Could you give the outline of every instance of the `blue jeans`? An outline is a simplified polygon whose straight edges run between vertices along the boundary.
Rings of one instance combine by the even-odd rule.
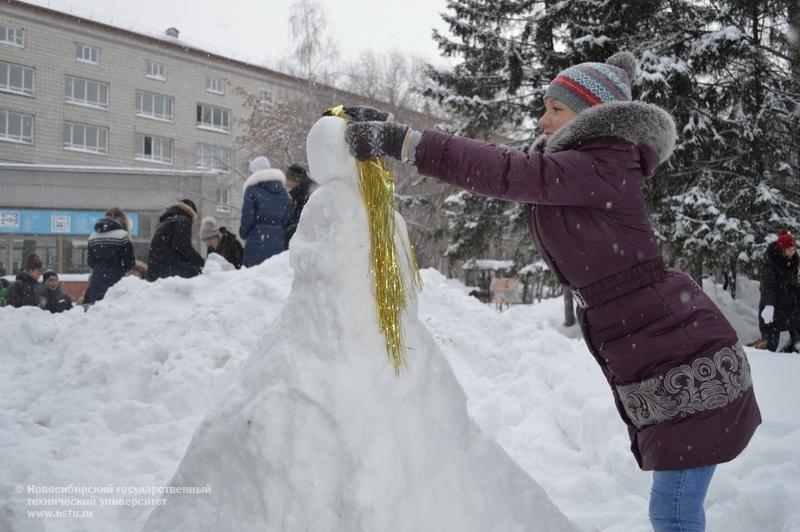
[[[666,471],[654,471],[649,508],[649,516],[654,532],[703,532],[705,528],[705,514],[703,505],[707,490],[716,466],[712,465],[697,468]]]

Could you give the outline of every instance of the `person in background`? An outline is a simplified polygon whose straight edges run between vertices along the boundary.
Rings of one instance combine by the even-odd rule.
[[[122,209],[115,207],[107,211],[104,217],[99,219],[95,224],[94,231],[88,239],[88,264],[92,270],[88,287],[84,295],[83,304],[89,304],[102,300],[109,288],[115,284],[133,268],[135,261],[134,250],[130,238],[131,223]]]
[[[4,306],[5,304],[7,290],[10,285],[9,281],[3,278],[0,278],[0,306]]]
[[[160,224],[157,229],[151,242],[148,257],[148,276],[151,281],[172,276],[190,278],[200,274],[205,261],[192,245],[192,226],[197,217],[197,207],[189,198],[181,201],[169,204],[159,219]]]
[[[780,232],[776,241],[768,246],[760,271],[759,329],[767,342],[767,350],[774,352],[778,349],[781,331],[788,331],[791,339],[783,351],[790,352],[797,351],[796,345],[800,340],[800,282],[798,278],[798,268],[800,261],[796,248],[796,241],[792,234],[785,229]]]
[[[249,167],[252,173],[243,186],[243,203],[239,235],[245,242],[243,261],[244,267],[251,267],[259,264],[273,255],[280,253],[286,249],[286,229],[291,213],[291,200],[285,188],[286,178],[281,170],[271,168],[267,159],[262,156],[253,160]]]
[[[344,135],[352,154],[360,161],[387,156],[415,164],[419,174],[436,178],[476,194],[525,204],[532,239],[555,278],[571,287],[585,344],[609,384],[620,417],[630,436],[630,448],[641,470],[653,471],[649,508],[650,521],[656,532],[698,532],[705,529],[704,499],[716,467],[736,458],[747,446],[761,420],[746,352],[725,315],[687,274],[666,267],[653,230],[643,192],[647,179],[671,156],[678,135],[673,119],[666,111],[654,105],[632,100],[631,90],[638,68],[635,56],[621,51],[602,63],[591,62],[574,65],[560,72],[549,84],[544,96],[545,113],[537,120],[544,133],[527,153],[480,141],[433,130],[420,132],[390,121],[389,113],[344,108],[349,121]]]
[[[302,211],[310,196],[317,187],[316,183],[310,178],[305,167],[299,164],[293,164],[287,169],[286,176],[286,185],[289,189],[289,193],[292,200],[292,210],[287,224],[286,237],[287,246],[298,226]]]
[[[146,280],[148,279],[148,268],[147,264],[142,261],[136,260],[133,268],[130,273],[130,274],[141,279]]]
[[[19,308],[25,306],[32,306],[42,308],[44,305],[43,298],[43,294],[39,280],[42,275],[43,269],[43,264],[40,258],[35,254],[31,254],[26,257],[23,265],[23,269],[17,274],[15,282],[10,285],[6,295],[6,304],[12,307]]]
[[[238,269],[241,268],[243,257],[244,249],[238,238],[224,227],[220,227],[213,217],[207,217],[202,220],[200,230],[200,238],[206,245],[208,254],[215,253],[219,254]]]
[[[72,308],[72,302],[70,296],[62,292],[60,288],[59,277],[55,271],[48,270],[43,273],[43,279],[45,299],[44,309],[54,313],[63,312]]]

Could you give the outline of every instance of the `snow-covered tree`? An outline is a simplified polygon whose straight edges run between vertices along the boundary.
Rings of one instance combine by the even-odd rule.
[[[634,97],[666,107],[676,119],[680,138],[674,156],[649,182],[646,190],[658,232],[669,256],[700,275],[703,267],[716,267],[733,261],[752,271],[768,242],[782,225],[796,231],[800,188],[800,56],[797,33],[800,17],[797,0],[655,0],[648,2],[616,0],[450,0],[446,16],[452,37],[435,34],[443,55],[462,59],[454,68],[432,72],[439,87],[428,91],[457,116],[458,132],[483,138],[499,133],[523,143],[529,141],[534,118],[541,113],[541,97],[548,81],[566,66],[585,61],[602,61],[619,50],[630,50],[641,60],[641,75],[634,86]],[[458,239],[468,223],[489,230],[492,226],[479,218],[481,212],[496,216],[484,199],[454,232]]]
[[[781,227],[797,228],[798,175],[798,130],[800,93],[791,81],[789,15],[791,2],[732,1],[675,3],[658,40],[641,49],[644,75],[641,86],[643,97],[669,108],[678,123],[679,141],[670,169],[650,181],[649,193],[665,246],[700,278],[703,267],[720,267],[733,263],[752,274],[761,258],[766,244]]]

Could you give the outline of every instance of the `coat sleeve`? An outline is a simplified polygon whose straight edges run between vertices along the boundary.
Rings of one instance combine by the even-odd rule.
[[[181,220],[176,224],[173,243],[174,242],[175,251],[189,263],[201,267],[206,263],[200,254],[196,251],[191,242],[192,221],[188,219]]]
[[[776,287],[777,281],[775,271],[769,259],[767,258],[762,265],[760,275],[760,281],[761,301],[764,306],[776,306]]]
[[[124,258],[123,261],[123,265],[126,272],[132,270],[135,264],[135,255],[133,246],[132,242],[128,239],[123,247]]]
[[[231,235],[232,241],[231,247],[232,251],[231,253],[234,265],[237,269],[241,268],[243,261],[243,252],[244,252],[242,244],[239,241],[234,235]]]
[[[534,204],[607,208],[608,204],[621,199],[621,190],[601,178],[596,172],[591,155],[574,150],[569,150],[547,155],[536,152],[529,154],[501,147],[485,142],[428,130],[423,133],[415,152],[415,163],[420,173],[437,178],[476,194],[523,203]]]
[[[242,239],[246,239],[251,229],[255,222],[255,207],[256,209],[254,194],[250,191],[246,189],[244,196],[241,218],[240,222],[239,235]]]
[[[89,267],[93,269],[95,265],[94,249],[90,242],[87,247],[88,247],[87,256],[87,263]]]
[[[22,306],[20,302],[18,282],[14,282],[9,285],[6,294],[6,300],[5,304],[11,307],[18,308]]]

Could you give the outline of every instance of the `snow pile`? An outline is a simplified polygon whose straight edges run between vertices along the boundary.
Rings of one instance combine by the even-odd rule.
[[[82,486],[147,487],[168,485],[200,421],[222,401],[254,345],[269,345],[276,340],[265,334],[289,295],[293,275],[286,252],[251,270],[215,273],[190,280],[170,279],[151,284],[129,277],[110,290],[106,298],[85,314],[79,309],[54,315],[33,309],[0,308],[3,339],[0,355],[0,531],[139,531],[153,506],[94,505],[91,519],[26,517],[27,510],[68,510],[67,506],[31,507],[25,499],[45,496],[15,492],[15,486]],[[469,411],[486,434],[497,441],[541,485],[560,509],[583,529],[614,532],[649,531],[646,506],[651,474],[639,471],[628,450],[627,434],[612,404],[611,392],[575,329],[562,329],[563,310],[561,300],[546,300],[537,305],[515,306],[502,314],[468,296],[466,287],[431,270],[424,270],[419,315],[452,366],[467,395]],[[718,467],[707,498],[709,531],[800,530],[800,468],[796,457],[800,442],[800,421],[796,414],[800,391],[794,382],[800,373],[800,356],[748,349],[756,392],[764,420],[747,450],[736,461]],[[753,321],[728,313],[740,334],[757,331]],[[726,313],[736,309],[719,296],[717,302]]]

